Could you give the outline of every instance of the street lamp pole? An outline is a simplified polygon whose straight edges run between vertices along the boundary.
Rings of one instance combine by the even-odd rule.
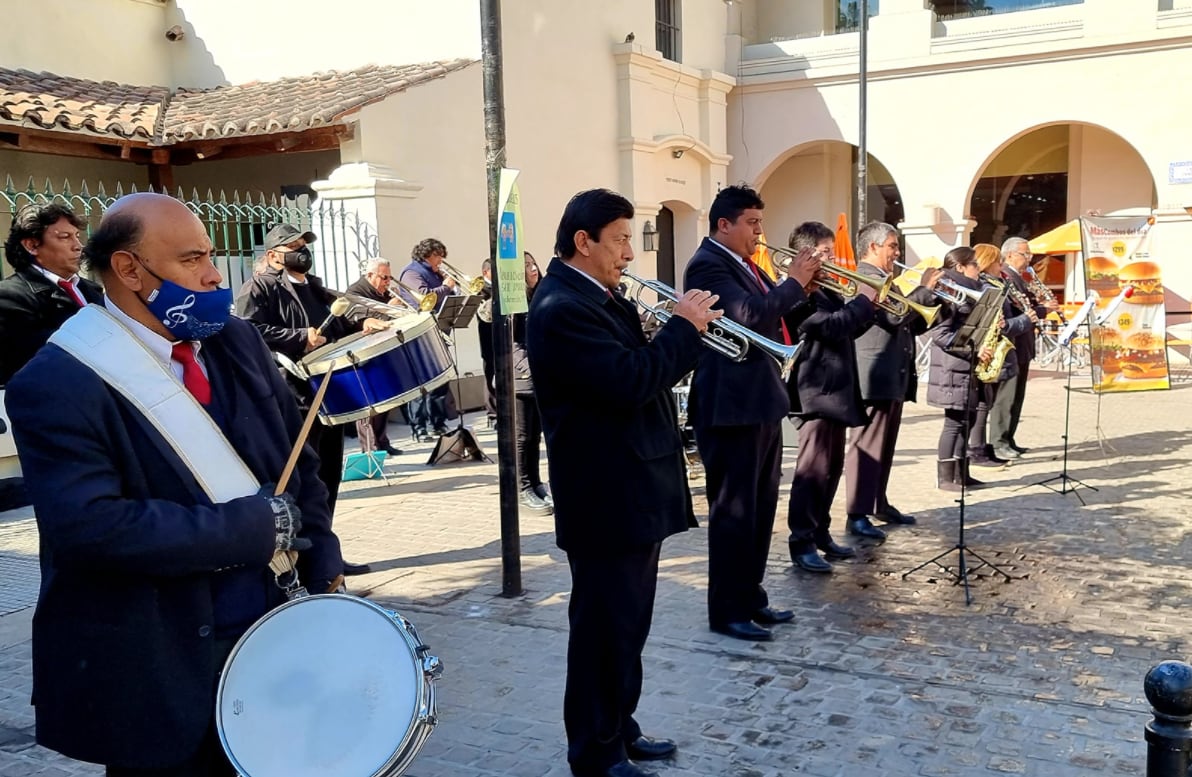
[[[500,0],[480,0],[485,130],[486,138],[490,257],[494,264],[492,274],[494,309],[492,327],[497,413],[499,494],[502,567],[502,596],[512,597],[522,594],[516,446],[514,434],[514,381],[512,365],[512,330],[510,317],[500,310],[499,274],[496,268],[500,173],[506,162],[506,149],[501,34]]]
[[[867,222],[867,191],[868,187],[867,152],[867,69],[868,47],[868,0],[860,0],[859,55],[859,136],[857,166],[857,216],[856,227],[859,231]]]

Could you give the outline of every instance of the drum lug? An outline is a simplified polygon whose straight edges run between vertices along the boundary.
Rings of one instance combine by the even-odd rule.
[[[429,679],[434,680],[440,679],[443,673],[443,667],[442,663],[438,657],[431,655],[426,655],[422,657],[422,668],[424,673]]]

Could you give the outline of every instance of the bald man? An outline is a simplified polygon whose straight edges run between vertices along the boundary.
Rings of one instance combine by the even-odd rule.
[[[230,316],[232,296],[212,262],[212,245],[202,224],[180,201],[145,192],[122,198],[109,210],[85,249],[86,264],[102,278],[107,297],[77,313],[8,385],[7,403],[40,533],[42,584],[34,622],[32,649],[37,742],[72,758],[103,764],[114,777],[192,777],[235,774],[222,751],[213,724],[217,676],[236,639],[258,618],[285,599],[267,566],[276,550],[298,550],[300,578],[312,593],[338,588],[343,564],[313,452],[306,446],[284,496],[273,497],[271,483],[278,479],[302,423],[296,405],[253,325]],[[248,494],[219,501],[205,494],[231,492]]]

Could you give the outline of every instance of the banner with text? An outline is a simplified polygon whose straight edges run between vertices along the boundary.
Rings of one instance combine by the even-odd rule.
[[[1151,216],[1133,217],[1081,217],[1081,227],[1086,290],[1098,292],[1099,299],[1090,319],[1090,346],[1093,387],[1096,392],[1116,392],[1169,389],[1165,326],[1164,290],[1160,266],[1151,255]]]
[[[504,315],[528,312],[528,306],[525,279],[525,264],[523,256],[523,228],[517,179],[521,171],[502,168],[499,182],[499,215],[497,230],[497,253],[495,271],[499,295],[497,314]]]

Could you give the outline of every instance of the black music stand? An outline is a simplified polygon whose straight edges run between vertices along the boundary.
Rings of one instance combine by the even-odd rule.
[[[464,413],[458,410],[459,403],[457,399],[458,423],[456,427],[439,436],[426,464],[452,463],[468,459],[476,461],[493,462],[480,447],[472,431],[464,425]],[[475,295],[461,296],[453,295],[445,298],[440,309],[435,315],[439,328],[446,337],[452,352],[453,363],[457,363],[455,342],[451,335],[456,329],[467,329],[483,301],[480,297]]]
[[[1070,410],[1072,391],[1071,383],[1075,358],[1072,349],[1072,343],[1078,331],[1083,327],[1089,337],[1090,349],[1092,341],[1092,328],[1091,315],[1094,309],[1095,299],[1090,295],[1073,320],[1059,336],[1059,347],[1066,349],[1068,359],[1066,384],[1065,423],[1062,439],[1063,445],[1062,469],[1060,474],[1026,485],[1043,487],[1061,495],[1074,494],[1083,506],[1087,506],[1083,498],[1077,491],[1077,487],[1083,487],[1096,492],[1100,489],[1069,475],[1068,466]],[[1059,481],[1059,486],[1053,485],[1054,481]]]
[[[1004,577],[1007,583],[1014,578],[999,566],[987,560],[966,544],[965,531],[966,498],[967,490],[967,469],[962,459],[959,464],[962,470],[960,498],[956,501],[959,506],[958,541],[951,547],[902,574],[904,580],[913,573],[933,564],[953,579],[953,585],[964,585],[966,607],[971,604],[972,599],[969,583],[969,576],[986,567]],[[996,327],[1008,290],[1004,287],[1001,291],[987,290],[975,304],[963,324],[958,329],[949,350],[957,352],[966,352],[970,363],[976,364],[978,350],[992,327]],[[969,434],[969,421],[973,412],[972,406],[966,406],[961,438],[967,442]],[[940,561],[956,551],[959,558],[954,568]],[[971,391],[966,401],[971,402],[976,393]],[[970,563],[969,557],[976,560],[976,565]]]

